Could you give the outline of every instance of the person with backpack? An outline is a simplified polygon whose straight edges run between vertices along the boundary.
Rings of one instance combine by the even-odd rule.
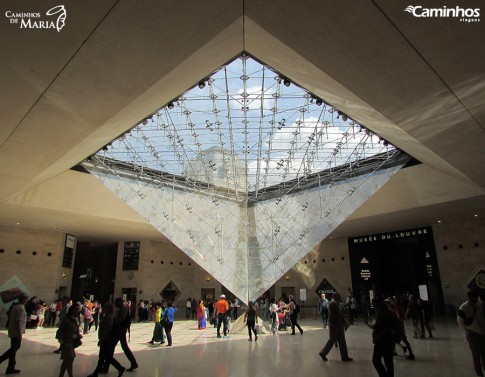
[[[322,320],[324,328],[326,328],[328,323],[328,311],[329,301],[326,297],[325,293],[321,293],[321,297],[319,301],[318,308],[318,312],[320,313]]]
[[[295,328],[296,326],[299,330],[301,335],[303,335],[303,330],[298,323],[298,317],[300,313],[300,307],[296,302],[294,298],[294,296],[290,295],[289,297],[289,301],[290,301],[287,307],[289,311],[289,315],[291,323],[291,328],[292,330],[291,335],[295,335]]]

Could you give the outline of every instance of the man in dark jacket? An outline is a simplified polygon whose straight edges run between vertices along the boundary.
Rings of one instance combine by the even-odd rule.
[[[352,361],[353,359],[348,356],[348,353],[345,336],[346,322],[344,314],[343,306],[341,302],[341,297],[339,293],[335,292],[329,305],[329,317],[328,321],[329,333],[329,339],[323,349],[319,353],[320,356],[324,361],[328,361],[327,356],[335,343],[338,344],[342,361]]]

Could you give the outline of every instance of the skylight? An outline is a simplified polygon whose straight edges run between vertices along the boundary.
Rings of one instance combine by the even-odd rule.
[[[288,78],[244,54],[197,83],[194,87],[147,116],[123,135],[83,162],[84,166],[108,188],[244,302],[256,299],[317,245],[381,187],[406,163],[409,157],[320,98],[298,86]]]

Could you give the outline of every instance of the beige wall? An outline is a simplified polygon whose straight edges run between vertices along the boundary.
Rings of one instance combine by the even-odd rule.
[[[299,262],[275,284],[275,293],[276,297],[281,297],[281,287],[295,287],[296,299],[300,300],[300,289],[306,289],[306,299],[305,306],[317,305],[319,297],[315,292],[321,282],[325,279],[331,284],[345,297],[351,285],[350,266],[347,238],[341,238],[339,239],[327,239],[321,243]]]
[[[207,281],[208,274],[170,242],[159,242],[141,241],[139,270],[134,272],[134,278],[130,281],[126,279],[130,271],[122,271],[123,241],[119,243],[117,274],[115,295],[121,294],[121,287],[134,287],[144,292],[137,298],[148,299],[159,299],[159,293],[171,279],[182,293],[176,305],[183,309],[187,297],[200,298],[200,288],[207,287],[214,288],[217,297],[221,291],[221,284],[212,277]],[[485,222],[479,218],[468,222],[435,225],[433,230],[444,296],[446,305],[459,305],[464,299],[466,292],[465,286],[479,267],[485,265]],[[306,289],[306,306],[317,305],[318,297],[315,291],[324,278],[345,297],[352,285],[351,280],[349,255],[347,238],[325,240],[285,274],[275,284],[275,297],[281,297],[281,287],[290,287],[294,289],[297,299],[300,299],[300,289]]]
[[[171,280],[182,293],[179,299],[175,303],[179,309],[183,308],[188,297],[199,299],[201,295],[201,288],[215,288],[216,298],[221,292],[221,284],[206,272],[170,242],[163,242],[141,241],[139,269],[135,271],[122,271],[124,240],[118,246],[117,269],[115,287],[115,296],[120,296],[123,288],[137,288],[137,299],[156,300],[160,298],[160,292]],[[314,291],[325,277],[339,291],[346,292],[351,286],[347,239],[340,239],[336,240],[328,240],[323,242],[283,276],[275,285],[275,297],[281,297],[281,287],[293,287],[296,293],[296,298],[300,299],[299,290],[305,287],[307,296],[306,305],[316,305],[318,297]],[[143,293],[139,293],[140,289]]]
[[[465,301],[467,289],[466,286],[480,267],[485,269],[485,220],[479,218],[468,221],[448,224],[444,223],[433,226],[433,231],[444,296],[445,304],[450,305],[458,306]]]
[[[15,277],[21,288],[26,290],[29,296],[35,296],[49,303],[57,297],[56,290],[59,286],[66,286],[69,293],[71,288],[72,269],[62,267],[65,238],[65,233],[52,231],[40,230],[17,227],[0,226],[0,249],[5,250],[0,255],[0,286],[4,286],[8,282]],[[5,313],[10,304],[6,304],[7,308],[0,308],[0,324],[5,325]],[[65,280],[61,274],[66,273]],[[16,254],[19,249],[21,254]]]
[[[16,275],[31,294],[48,301],[56,297],[55,289],[61,286],[67,286],[70,293],[72,269],[61,268],[65,237],[65,233],[16,227],[0,226],[0,249],[5,250],[0,255],[0,286]],[[121,288],[137,288],[138,295],[138,299],[158,300],[160,291],[172,280],[182,293],[176,304],[179,309],[183,309],[187,297],[200,298],[200,288],[214,288],[216,296],[221,293],[221,284],[168,241],[141,241],[140,249],[140,262],[138,271],[122,271],[123,241],[119,241],[115,290],[115,296],[121,295]],[[485,267],[485,221],[480,218],[465,222],[434,225],[433,230],[445,301],[447,305],[459,305],[464,299],[466,292],[466,285],[480,266]],[[346,238],[325,240],[284,275],[275,285],[275,297],[281,297],[281,287],[293,287],[296,293],[296,298],[300,300],[300,289],[305,288],[307,297],[306,305],[315,305],[318,299],[315,290],[324,278],[343,294],[347,293],[351,285],[348,245]],[[5,308],[0,313],[0,321],[4,322]],[[21,250],[21,255],[16,254],[16,250]],[[32,251],[37,251],[37,256],[32,255]],[[66,272],[66,280],[61,276]],[[49,251],[53,256],[46,256]]]
[[[141,241],[140,246],[140,252],[139,269],[136,271],[126,271],[122,270],[124,240],[118,243],[118,250],[115,289],[115,296],[120,296],[123,288],[137,288],[137,300],[160,300],[160,293],[171,280],[182,293],[175,303],[179,310],[183,309],[188,297],[200,299],[200,289],[206,287],[215,288],[216,294],[220,294],[221,290],[221,286],[219,282],[212,277],[170,242]],[[210,277],[209,281],[206,280]]]

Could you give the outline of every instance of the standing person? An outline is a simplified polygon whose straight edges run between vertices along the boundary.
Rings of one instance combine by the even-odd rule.
[[[197,317],[198,304],[197,303],[195,299],[195,297],[192,301],[191,306],[192,315],[192,319],[196,319]]]
[[[271,331],[274,336],[278,333],[278,318],[277,316],[278,308],[276,304],[276,298],[273,298],[271,301],[269,310],[270,314],[269,315],[272,321],[271,327]]]
[[[357,308],[357,303],[355,298],[352,292],[349,292],[349,293],[346,299],[346,305],[345,305],[347,312],[349,316],[350,323],[353,325],[354,324],[355,316]]]
[[[172,346],[172,336],[171,332],[173,327],[174,319],[174,313],[175,313],[177,309],[173,304],[172,302],[167,302],[167,306],[163,312],[163,316],[166,317],[167,321],[166,320],[165,330],[167,338],[167,342],[168,342],[167,346]]]
[[[243,322],[247,323],[247,325],[249,337],[248,341],[252,341],[252,333],[254,333],[255,337],[255,341],[257,341],[258,337],[257,332],[255,328],[255,324],[258,322],[257,313],[256,309],[253,302],[249,300],[247,310],[246,310],[244,315]]]
[[[6,370],[6,374],[15,374],[20,373],[21,370],[15,369],[16,361],[16,352],[20,349],[22,337],[25,331],[27,320],[27,314],[25,308],[28,298],[26,294],[22,293],[19,298],[17,304],[10,309],[8,323],[8,336],[10,337],[11,345],[7,351],[0,356],[0,364],[4,361],[8,359],[8,365]]]
[[[185,315],[187,320],[188,318],[189,320],[192,309],[192,301],[190,297],[189,297],[186,302]]]
[[[429,338],[433,338],[431,324],[431,316],[432,318],[431,312],[428,301],[425,301],[420,298],[418,301],[418,303],[422,311],[423,322],[421,322],[421,331],[423,335],[424,338],[425,334],[425,326],[428,332]]]
[[[126,370],[114,357],[114,350],[118,341],[113,317],[114,313],[114,307],[112,303],[106,302],[103,306],[104,317],[100,323],[98,335],[99,343],[99,359],[96,367],[93,373],[87,377],[97,377],[106,363],[113,365],[118,371],[118,377],[122,376]]]
[[[91,307],[90,300],[85,300],[83,306],[83,312],[82,312],[84,319],[83,324],[84,322],[83,330],[83,334],[89,334],[90,326],[91,323],[93,319],[92,318],[92,311]]]
[[[238,308],[240,307],[240,303],[237,297],[234,299],[233,306],[233,318],[235,321],[238,317]]]
[[[394,352],[395,336],[400,334],[401,330],[399,320],[390,311],[384,302],[380,299],[377,298],[373,300],[373,304],[376,311],[376,319],[374,325],[369,325],[366,320],[365,323],[373,330],[372,337],[374,346],[372,362],[379,376],[380,377],[394,377],[393,352]],[[382,363],[382,359],[384,359],[384,366]]]
[[[329,301],[326,297],[325,293],[321,293],[321,297],[318,304],[318,310],[321,316],[324,328],[326,328],[328,323],[328,315],[329,315],[328,311]]]
[[[144,301],[142,300],[140,300],[138,307],[138,316],[139,322],[140,322],[144,321],[144,317],[145,309]]]
[[[95,329],[95,333],[98,329],[98,326],[100,319],[101,305],[100,307],[98,300],[94,301],[92,310],[93,312],[93,320],[90,325],[90,329],[91,327],[91,326],[94,322]]]
[[[44,301],[40,300],[39,300],[36,312],[37,318],[38,319],[37,326],[37,330],[43,329],[43,327],[45,320],[46,305]]]
[[[64,299],[60,299],[57,301],[56,308],[56,320],[54,324],[58,326],[60,323],[61,318],[60,317],[61,312],[63,308],[63,303]]]
[[[165,343],[164,339],[163,330],[161,323],[162,311],[161,303],[157,302],[155,305],[156,306],[156,310],[154,320],[154,329],[151,341],[147,342],[150,344],[154,344],[156,342],[160,342],[158,343],[163,344]]]
[[[36,324],[37,320],[36,312],[37,306],[37,298],[38,297],[34,296],[25,304],[25,308],[27,315],[27,321],[26,328],[31,328]]]
[[[204,306],[204,301],[200,299],[199,304],[197,309],[198,329],[201,330],[206,329],[206,309]]]
[[[59,327],[62,322],[62,320],[66,317],[70,307],[72,306],[72,301],[69,297],[65,296],[64,296],[61,301],[61,307],[62,307],[59,313],[58,320],[59,318]],[[61,346],[59,346],[59,348],[53,352],[57,354],[61,353]]]
[[[55,326],[57,315],[57,300],[55,300],[50,304],[49,309],[49,320],[47,324],[48,326],[53,327]]]
[[[362,297],[360,306],[362,315],[363,315],[364,321],[368,321],[370,316],[370,302],[369,295],[367,294],[363,294]]]
[[[334,344],[338,344],[341,358],[342,361],[352,361],[353,359],[348,356],[348,353],[345,336],[345,329],[346,325],[343,307],[340,294],[335,292],[329,305],[329,317],[328,321],[329,333],[329,338],[325,346],[319,353],[320,357],[325,361],[328,361],[327,356]]]
[[[60,369],[59,377],[63,377],[66,371],[67,371],[69,377],[73,377],[73,366],[74,358],[76,357],[75,350],[81,343],[82,336],[79,330],[79,315],[81,310],[81,306],[76,304],[70,306],[67,313],[62,319],[56,334],[56,338],[60,341],[61,358],[62,362]]]
[[[269,322],[270,306],[270,301],[268,296],[265,296],[264,302],[264,306],[263,321]]]
[[[425,334],[421,332],[421,328],[420,324],[423,319],[423,314],[421,309],[414,295],[410,293],[409,300],[406,313],[406,316],[410,318],[413,328],[413,337],[423,339]]]
[[[296,326],[299,330],[301,335],[303,335],[303,330],[298,323],[298,316],[300,313],[300,307],[296,302],[294,298],[294,296],[290,295],[289,297],[289,301],[290,301],[287,307],[289,311],[289,315],[291,323],[291,328],[292,330],[291,335],[295,335],[295,328]]]
[[[469,345],[472,355],[474,369],[477,376],[484,376],[483,371],[485,368],[485,324],[484,301],[479,300],[477,291],[469,291],[467,294],[467,300],[459,308],[457,316],[457,320],[459,324],[464,331],[464,334]]]
[[[228,326],[227,315],[229,308],[228,302],[225,300],[226,296],[222,293],[219,300],[214,304],[214,312],[213,316],[217,318],[217,338],[221,338],[220,329],[223,324],[223,329],[224,337],[227,338],[227,330]]]

